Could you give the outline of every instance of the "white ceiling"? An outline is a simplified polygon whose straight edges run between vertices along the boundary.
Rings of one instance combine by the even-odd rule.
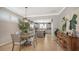
[[[51,21],[51,19],[38,19],[33,22],[37,23],[50,23]]]
[[[63,7],[28,7],[26,10],[26,15],[27,17],[31,17],[44,16],[57,15],[65,8]],[[8,9],[24,17],[25,15],[25,8],[23,7],[5,7]]]
[[[51,16],[56,15],[58,15],[66,8],[62,7],[28,7],[26,10],[26,17],[30,20],[36,22],[45,22],[46,23],[47,22],[51,22]],[[15,13],[23,17],[25,17],[25,7],[6,7],[6,8]]]

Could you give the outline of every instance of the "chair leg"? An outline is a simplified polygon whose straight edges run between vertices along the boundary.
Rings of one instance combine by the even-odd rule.
[[[35,42],[36,42],[36,46],[37,44],[37,38]]]
[[[13,52],[14,50],[14,45],[13,43],[12,50]]]
[[[21,45],[20,43],[19,50],[20,52],[21,50]]]
[[[32,43],[32,47],[35,48],[35,45],[33,41]]]

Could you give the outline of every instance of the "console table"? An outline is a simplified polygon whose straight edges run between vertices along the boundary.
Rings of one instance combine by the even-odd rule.
[[[56,40],[59,45],[66,51],[74,51],[79,50],[79,38],[71,36],[69,36],[63,33],[58,31],[57,34],[57,40]]]

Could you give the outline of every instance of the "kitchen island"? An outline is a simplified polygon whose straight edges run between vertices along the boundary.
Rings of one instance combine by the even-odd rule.
[[[43,30],[37,30],[36,32],[36,36],[39,38],[44,38],[45,36],[45,31]]]

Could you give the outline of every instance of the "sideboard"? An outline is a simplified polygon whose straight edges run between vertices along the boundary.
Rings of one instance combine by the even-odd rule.
[[[79,51],[79,38],[77,37],[70,36],[59,31],[57,33],[57,37],[56,42],[64,49],[62,50],[69,51]]]

